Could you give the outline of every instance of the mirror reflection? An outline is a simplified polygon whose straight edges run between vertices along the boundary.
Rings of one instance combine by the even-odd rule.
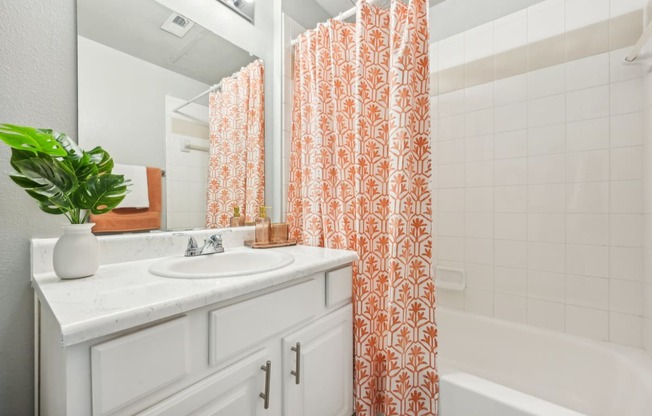
[[[78,74],[79,144],[86,149],[99,145],[111,153],[116,163],[116,170],[133,180],[129,197],[113,212],[91,219],[96,223],[95,232],[111,232],[228,227],[235,207],[239,208],[245,222],[253,221],[264,196],[264,63],[255,56],[153,0],[132,1],[128,0],[78,0]]]

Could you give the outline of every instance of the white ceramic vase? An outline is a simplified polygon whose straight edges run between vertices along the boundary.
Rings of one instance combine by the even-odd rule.
[[[90,276],[96,273],[99,267],[100,259],[100,250],[98,238],[90,231],[95,224],[91,223],[84,224],[66,224],[62,226],[63,230],[63,236],[59,238],[54,248],[53,259],[54,270],[57,276],[62,279],[76,279]]]

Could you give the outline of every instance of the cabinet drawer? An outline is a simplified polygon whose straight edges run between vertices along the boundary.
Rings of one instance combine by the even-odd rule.
[[[188,371],[189,320],[186,316],[162,324],[91,347],[92,406],[94,416],[109,414],[126,405],[137,401],[171,383],[184,377]]]
[[[209,355],[209,364],[214,365],[222,360],[263,340],[270,336],[316,315],[323,304],[324,294],[323,286],[320,279],[314,279],[307,282],[216,310],[210,312]]]
[[[330,271],[326,273],[326,306],[330,308],[330,307],[347,303],[350,303],[352,298],[352,266],[349,266]]]

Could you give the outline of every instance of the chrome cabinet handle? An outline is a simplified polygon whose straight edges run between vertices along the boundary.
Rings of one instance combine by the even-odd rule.
[[[295,352],[295,370],[291,370],[291,374],[295,376],[295,382],[298,386],[300,384],[300,380],[301,358],[301,343],[297,341],[296,346],[292,347],[291,346],[291,350]]]
[[[269,407],[270,381],[271,383],[271,361],[267,361],[265,365],[261,366],[261,370],[262,370],[266,373],[265,378],[265,391],[259,395],[264,401],[264,409],[268,409]]]

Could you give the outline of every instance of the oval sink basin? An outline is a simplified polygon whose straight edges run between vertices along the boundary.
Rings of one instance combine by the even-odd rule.
[[[223,253],[191,257],[181,257],[167,258],[153,264],[149,269],[150,273],[163,277],[190,279],[201,279],[220,278],[258,274],[282,268],[294,262],[294,257],[286,253],[276,251],[243,249],[239,250],[227,251]]]

